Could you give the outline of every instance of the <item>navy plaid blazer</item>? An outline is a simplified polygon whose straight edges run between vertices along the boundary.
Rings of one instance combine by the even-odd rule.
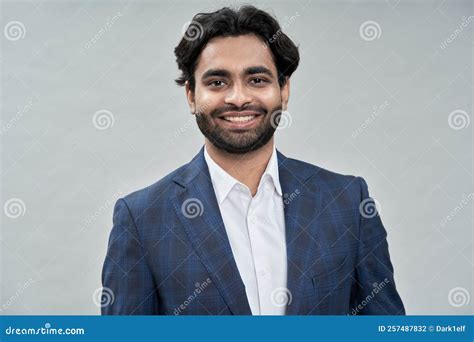
[[[202,147],[193,160],[152,185],[121,198],[116,202],[106,258],[103,267],[101,308],[102,314],[139,315],[251,315],[244,285],[235,262],[211,181]],[[277,151],[280,181],[283,193],[288,265],[286,315],[335,315],[368,314],[386,315],[405,314],[404,306],[396,289],[386,238],[386,231],[368,193],[367,183],[360,177],[341,175],[307,163],[289,158]]]

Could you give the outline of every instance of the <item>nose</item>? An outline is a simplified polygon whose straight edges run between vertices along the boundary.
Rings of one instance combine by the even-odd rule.
[[[225,97],[225,103],[227,104],[231,104],[237,107],[242,107],[247,104],[251,103],[251,97],[246,87],[239,82],[236,82],[228,91]]]

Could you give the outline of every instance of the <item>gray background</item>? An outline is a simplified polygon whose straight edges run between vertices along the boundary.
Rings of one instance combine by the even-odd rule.
[[[97,314],[101,311],[94,298],[101,286],[100,277],[116,199],[158,180],[193,157],[204,141],[187,107],[183,89],[174,85],[177,72],[173,51],[182,34],[182,27],[198,11],[209,11],[239,2],[191,1],[144,2],[138,1],[28,1],[2,2],[1,201],[1,314]],[[275,14],[287,32],[300,47],[301,65],[292,78],[289,108],[291,125],[277,132],[276,145],[284,154],[341,173],[365,177],[371,194],[380,204],[381,217],[386,227],[397,284],[408,314],[471,314],[473,306],[473,209],[472,126],[472,43],[473,13],[471,1],[443,1],[313,2],[303,0],[260,2],[254,4]],[[365,35],[359,28],[367,21],[377,22],[376,37]],[[13,21],[21,21],[20,38],[4,29]],[[94,118],[94,114],[103,109],[112,121]]]

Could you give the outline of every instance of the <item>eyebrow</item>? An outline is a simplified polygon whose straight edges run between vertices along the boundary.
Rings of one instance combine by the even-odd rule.
[[[274,77],[273,73],[267,68],[263,66],[253,66],[245,69],[242,73],[244,75],[265,74],[273,79]],[[215,76],[221,77],[225,77],[230,78],[230,73],[228,70],[222,69],[210,69],[203,73],[202,78],[203,79],[204,79]]]

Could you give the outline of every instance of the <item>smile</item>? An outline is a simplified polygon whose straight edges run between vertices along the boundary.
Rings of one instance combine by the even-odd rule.
[[[231,117],[233,116],[230,116],[222,118],[227,121],[236,122],[247,122],[252,120],[255,119],[256,116],[239,116]]]

